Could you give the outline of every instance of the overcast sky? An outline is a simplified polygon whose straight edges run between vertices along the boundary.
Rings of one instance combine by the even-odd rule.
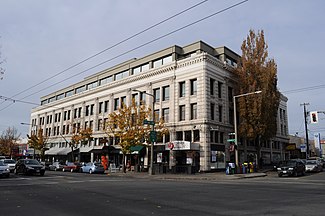
[[[278,88],[288,99],[289,134],[304,136],[304,123],[302,103],[309,103],[308,111],[325,111],[325,61],[324,57],[325,47],[325,0],[250,0],[240,5],[159,40],[83,73],[87,69],[106,60],[111,59],[136,47],[237,3],[242,0],[209,0],[191,10],[92,59],[34,88],[27,90],[36,84],[101,51],[173,15],[202,1],[202,0],[94,0],[0,0],[0,42],[2,57],[6,62],[1,65],[6,71],[0,83],[0,96],[10,97],[24,102],[0,100],[0,133],[10,126],[15,126],[24,138],[28,132],[29,128],[20,124],[22,122],[29,122],[31,109],[40,103],[40,97],[79,81],[87,76],[131,58],[140,57],[173,45],[183,46],[201,40],[215,47],[226,46],[241,55],[240,47],[250,28],[256,30],[264,29],[269,49],[269,56],[275,59],[278,66]],[[320,123],[309,125],[310,136],[319,131],[325,139],[325,114],[319,114]],[[81,74],[51,87],[47,87],[79,73]],[[311,87],[315,90],[291,91]]]

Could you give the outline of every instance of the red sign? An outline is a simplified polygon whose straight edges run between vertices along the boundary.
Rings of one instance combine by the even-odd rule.
[[[171,151],[174,147],[174,144],[171,142],[168,143],[168,147]]]

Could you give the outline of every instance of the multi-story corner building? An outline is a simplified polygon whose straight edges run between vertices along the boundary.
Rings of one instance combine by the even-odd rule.
[[[204,42],[200,41],[183,47],[173,46],[139,59],[133,59],[87,77],[82,81],[52,93],[41,98],[41,106],[34,108],[31,114],[31,129],[41,128],[49,138],[49,149],[46,154],[50,160],[67,160],[72,150],[67,144],[72,136],[72,128],[83,128],[90,127],[93,131],[93,141],[86,145],[81,145],[74,154],[81,161],[99,160],[101,155],[109,154],[111,162],[119,164],[121,160],[118,143],[111,140],[108,145],[103,141],[106,136],[103,129],[109,113],[116,111],[122,103],[129,104],[134,99],[138,102],[143,101],[150,106],[154,105],[155,116],[163,118],[170,133],[157,142],[154,148],[154,163],[162,167],[172,168],[177,171],[184,171],[191,165],[195,171],[208,171],[220,168],[225,168],[225,163],[230,160],[233,153],[227,140],[229,133],[233,132],[233,98],[236,87],[236,76],[232,71],[236,64],[237,54],[226,47],[213,48]],[[284,148],[287,142],[287,113],[286,98],[282,97],[279,109],[278,126],[279,126],[278,135],[261,149],[265,162],[270,162],[284,157]],[[131,163],[148,166],[148,151],[144,148],[139,147],[130,152]],[[256,150],[249,146],[239,146],[240,162],[246,160],[250,154],[256,154]]]

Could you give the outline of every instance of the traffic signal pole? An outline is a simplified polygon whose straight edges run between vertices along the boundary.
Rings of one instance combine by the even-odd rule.
[[[310,104],[308,103],[304,103],[300,105],[303,106],[304,106],[304,116],[305,128],[306,144],[306,159],[310,158],[309,157],[309,144],[308,131],[307,116],[306,106]]]

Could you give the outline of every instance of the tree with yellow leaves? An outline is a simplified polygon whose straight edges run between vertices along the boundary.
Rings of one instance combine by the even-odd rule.
[[[79,143],[80,144],[85,144],[91,140],[92,140],[92,130],[93,129],[89,128],[82,129],[74,127],[72,133],[73,131],[73,134],[71,138],[71,141],[69,142],[68,143],[72,151],[72,160],[74,160],[74,150],[77,149]],[[79,159],[80,161],[80,158]]]
[[[118,144],[121,146],[121,150],[123,154],[123,172],[125,172],[125,158],[126,154],[130,153],[130,149],[132,146],[141,145],[146,141],[144,140],[149,140],[149,136],[151,128],[148,124],[144,124],[144,120],[150,118],[152,111],[149,107],[148,109],[142,102],[138,107],[137,105],[134,100],[133,100],[130,106],[127,106],[124,104],[115,112],[109,114],[105,133],[109,136],[118,138],[119,142]],[[157,130],[161,133],[166,133],[167,129],[164,128],[163,120],[158,122],[161,122],[157,126]]]
[[[28,139],[28,143],[30,147],[34,149],[34,153],[36,149],[37,150],[41,152],[41,160],[44,160],[45,158],[45,151],[47,150],[46,146],[48,138],[49,137],[44,136],[43,134],[43,130],[41,129],[40,128],[37,132],[37,134],[27,135]],[[35,155],[34,156],[35,158]]]

